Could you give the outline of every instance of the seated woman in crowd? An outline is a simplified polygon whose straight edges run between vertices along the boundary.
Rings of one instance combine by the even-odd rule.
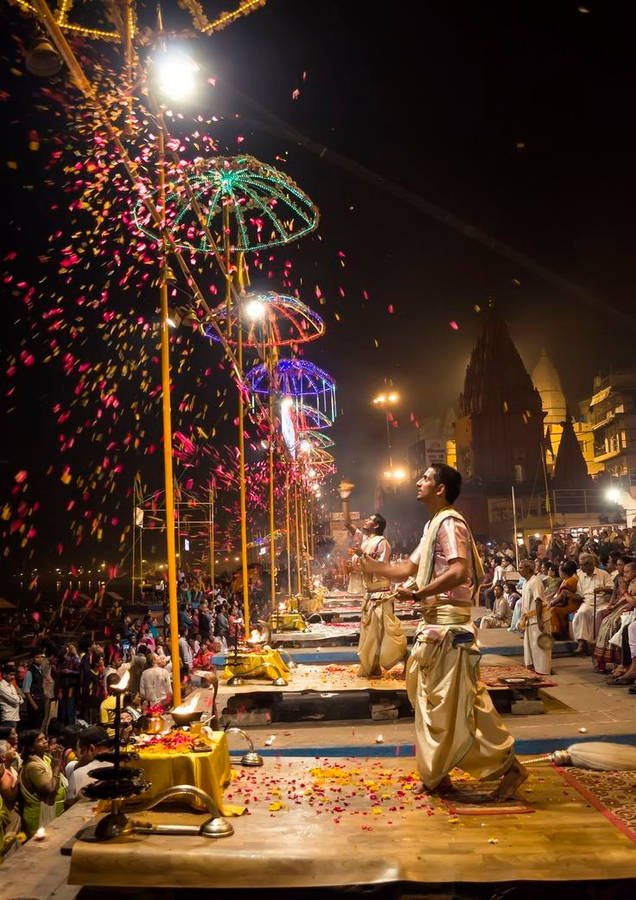
[[[616,561],[617,573],[614,579],[614,590],[609,604],[597,613],[597,621],[598,631],[593,656],[593,669],[600,674],[608,674],[607,664],[612,663],[618,663],[620,659],[620,648],[610,643],[612,637],[621,628],[621,618],[623,613],[636,607],[636,592],[632,593],[636,585],[636,566],[633,560],[627,556],[619,556]]]
[[[581,601],[575,598],[578,584],[577,569],[576,563],[571,560],[565,560],[561,565],[559,571],[562,580],[555,594],[550,603],[553,637],[558,640],[569,640],[569,623],[568,616],[579,608]]]
[[[49,757],[48,753],[49,745],[47,736],[41,731],[34,729],[23,732],[20,736],[20,747],[23,763],[19,779],[19,785],[23,806],[23,816],[24,830],[29,838],[40,828],[63,813],[65,805],[67,782],[62,772],[62,748],[58,745]]]

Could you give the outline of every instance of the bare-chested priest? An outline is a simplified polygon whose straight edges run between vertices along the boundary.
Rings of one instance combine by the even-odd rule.
[[[514,754],[514,741],[496,710],[479,674],[480,654],[476,644],[476,632],[471,620],[471,609],[483,570],[470,530],[463,516],[452,505],[461,490],[461,474],[445,464],[433,464],[417,482],[417,499],[427,507],[430,516],[419,545],[408,559],[391,566],[362,556],[359,562],[364,572],[380,574],[397,581],[415,577],[415,591],[398,590],[399,595],[412,595],[424,609],[407,669],[407,690],[415,711],[417,764],[422,781],[421,791],[442,791],[453,788],[448,774],[457,766],[479,780],[502,778],[493,796],[500,800],[511,798],[528,774]]]
[[[369,677],[381,676],[383,669],[390,669],[406,657],[407,643],[400,623],[394,613],[390,579],[364,572],[362,578],[365,598],[361,613],[360,636],[358,647],[358,655],[360,662],[360,674]],[[354,565],[360,553],[380,563],[390,563],[391,547],[384,533],[387,521],[381,514],[375,513],[362,521],[360,530],[353,525],[349,509],[349,498],[353,485],[343,482],[340,487],[345,528],[353,535]]]

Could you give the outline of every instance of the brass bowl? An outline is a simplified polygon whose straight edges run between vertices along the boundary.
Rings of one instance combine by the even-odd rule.
[[[140,721],[141,730],[144,734],[155,735],[164,731],[166,727],[164,716],[154,716],[141,716]]]
[[[179,727],[190,724],[200,719],[202,715],[203,710],[197,710],[185,712],[178,712],[174,710],[170,712],[175,723]]]

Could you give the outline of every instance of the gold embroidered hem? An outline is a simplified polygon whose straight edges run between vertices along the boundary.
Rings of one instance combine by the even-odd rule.
[[[476,645],[474,627],[466,621],[464,609],[459,607],[438,607],[426,613],[437,611],[435,623],[423,621],[418,628],[406,675],[407,693],[415,711],[415,733],[417,766],[424,785],[430,790],[435,789],[455,766],[480,779],[494,778],[504,773],[514,762],[514,741],[494,707],[489,694],[479,677],[479,651]],[[439,618],[462,618],[463,622],[442,625]],[[458,638],[467,641],[453,646]]]

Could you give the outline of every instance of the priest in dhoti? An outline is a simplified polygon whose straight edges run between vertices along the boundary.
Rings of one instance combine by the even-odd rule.
[[[390,669],[405,658],[407,653],[407,642],[400,623],[394,612],[390,578],[365,571],[362,575],[365,597],[361,612],[360,635],[358,649],[360,664],[359,675],[373,677],[382,675],[382,669]],[[356,550],[353,563],[359,573],[357,562],[361,555],[383,564],[390,564],[391,546],[384,534],[386,520],[381,514],[375,513],[364,520],[359,530],[352,526],[348,504],[348,491],[353,486],[341,485],[341,495],[343,502],[344,525],[353,533]]]
[[[546,599],[542,580],[535,572],[534,564],[531,560],[525,559],[519,562],[519,572],[525,580],[522,590],[522,612],[520,625],[524,634],[524,665],[539,674],[549,675],[551,671],[552,650],[550,609]]]
[[[398,590],[398,594],[410,596],[425,608],[407,668],[407,691],[414,707],[417,766],[422,780],[421,790],[432,791],[452,788],[448,774],[457,766],[479,780],[502,778],[494,796],[498,799],[510,799],[528,774],[514,754],[514,741],[496,710],[479,674],[480,653],[476,643],[476,630],[471,621],[471,606],[475,600],[483,570],[470,530],[463,516],[452,505],[461,490],[461,474],[446,464],[435,464],[429,467],[417,483],[417,498],[426,505],[430,516],[419,545],[408,559],[391,566],[363,556],[360,563],[363,571],[400,581],[415,576],[415,591]]]

